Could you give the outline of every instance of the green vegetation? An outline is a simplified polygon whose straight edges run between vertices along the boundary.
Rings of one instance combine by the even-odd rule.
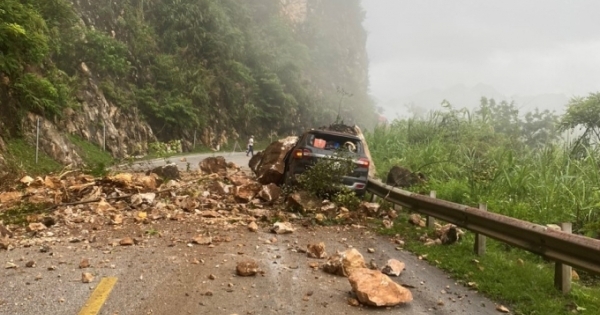
[[[455,108],[444,100],[441,109],[423,117],[396,120],[388,126],[381,126],[366,135],[372,155],[382,178],[393,165],[400,165],[427,174],[428,182],[409,189],[423,194],[435,189],[438,198],[476,207],[480,203],[486,203],[489,211],[540,224],[572,222],[574,232],[594,237],[600,237],[600,180],[598,158],[597,137],[600,124],[600,103],[597,93],[586,97],[572,99],[565,114],[562,118],[549,111],[534,111],[521,116],[514,104],[482,98],[479,108],[472,111]],[[454,245],[425,247],[418,239],[423,233],[407,226],[404,212],[392,230],[382,230],[387,234],[400,234],[406,241],[406,248],[421,255],[427,255],[427,260],[441,267],[466,284],[473,282],[481,292],[511,306],[516,314],[563,314],[572,313],[595,314],[600,312],[600,288],[596,286],[597,278],[581,272],[582,282],[574,284],[573,292],[563,297],[553,286],[553,265],[537,256],[494,241],[489,241],[486,256],[478,257],[473,254],[473,235],[468,233],[464,241]],[[563,139],[561,132],[575,130],[581,127],[584,131],[581,136]]]
[[[570,106],[566,116],[562,120],[552,113],[535,111],[521,118],[513,104],[495,102],[484,98],[479,108],[473,112],[464,109],[458,110],[445,102],[443,110],[434,112],[427,117],[394,121],[390,126],[377,128],[367,136],[372,155],[382,175],[393,165],[397,164],[426,174],[429,180],[424,186],[417,188],[423,191],[436,190],[438,198],[476,207],[480,203],[487,203],[490,211],[541,224],[573,222],[575,232],[598,237],[597,223],[600,219],[600,174],[598,168],[598,152],[595,146],[584,145],[585,141],[580,139],[572,143],[559,142],[558,123],[568,121],[570,114],[576,107]],[[578,126],[575,122],[567,126]]]
[[[77,136],[73,135],[69,135],[70,140],[77,148],[77,152],[80,156],[86,166],[86,172],[91,174],[95,176],[101,176],[106,175],[107,171],[107,167],[111,166],[114,162],[114,160],[110,154],[98,146],[94,144],[84,140]]]
[[[11,172],[12,179],[16,179],[21,176],[26,174],[30,176],[35,176],[58,172],[63,166],[51,158],[40,150],[38,154],[38,163],[35,162],[35,146],[32,146],[21,139],[15,139],[7,142],[7,154],[6,158]]]
[[[374,107],[367,94],[367,61],[365,52],[366,34],[361,24],[364,17],[359,0],[311,1],[305,22],[295,22],[281,13],[283,4],[275,0],[253,0],[249,1],[175,0],[144,1],[134,0],[76,3],[66,0],[5,0],[0,5],[0,77],[6,84],[0,86],[0,99],[9,101],[0,103],[1,119],[9,128],[0,134],[7,139],[21,135],[19,119],[28,110],[49,118],[59,116],[66,107],[75,107],[76,85],[86,76],[78,71],[84,61],[108,100],[126,110],[136,110],[144,116],[161,142],[177,139],[191,140],[191,132],[221,134],[225,132],[229,138],[254,134],[260,137],[273,132],[283,134],[333,122],[339,112],[346,121],[372,126],[375,121]]]
[[[25,202],[17,205],[4,211],[0,212],[0,221],[5,224],[24,225],[28,223],[27,216],[36,216],[40,215],[47,214],[47,210],[53,205],[49,203],[31,203]]]
[[[405,241],[405,248],[418,255],[424,256],[426,260],[453,275],[457,282],[474,289],[511,308],[511,314],[543,314],[547,315],[570,314],[600,314],[600,287],[589,287],[582,283],[575,281],[569,294],[564,295],[553,287],[554,265],[535,255],[522,250],[511,248],[501,243],[488,239],[486,254],[482,256],[478,256],[473,253],[474,234],[468,232],[462,241],[448,246],[426,246],[418,240],[425,230],[418,230],[407,224],[408,213],[403,213],[396,221],[394,228],[381,230],[382,234],[391,235],[400,234]]]
[[[337,154],[337,158],[324,158],[320,159],[311,167],[297,177],[297,184],[295,189],[306,191],[311,194],[317,197],[334,201],[338,205],[346,207],[353,210],[357,208],[360,203],[360,199],[356,196],[354,192],[342,184],[343,177],[353,172],[355,165],[351,158],[346,155],[340,150]]]

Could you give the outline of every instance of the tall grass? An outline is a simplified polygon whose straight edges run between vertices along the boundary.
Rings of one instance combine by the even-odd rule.
[[[436,190],[438,198],[474,206],[481,202],[487,203],[490,211],[541,224],[573,222],[575,231],[597,237],[600,230],[600,180],[598,161],[598,151],[588,147],[584,158],[571,157],[571,148],[566,144],[549,141],[533,147],[527,146],[519,135],[519,127],[515,125],[515,131],[504,127],[508,132],[497,132],[491,123],[463,110],[450,110],[444,112],[440,111],[432,113],[426,118],[397,120],[386,126],[379,126],[366,135],[369,146],[380,177],[384,178],[391,166],[397,165],[425,173],[430,180],[424,185],[412,189],[421,192]]]

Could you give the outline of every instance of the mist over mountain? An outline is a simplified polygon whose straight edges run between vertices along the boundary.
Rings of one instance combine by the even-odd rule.
[[[414,115],[421,116],[432,110],[441,109],[441,103],[445,100],[449,102],[454,108],[466,108],[471,109],[479,107],[481,97],[491,98],[499,102],[504,100],[508,102],[514,102],[516,106],[520,110],[520,114],[524,114],[537,108],[541,110],[548,109],[559,114],[563,113],[565,106],[571,97],[564,94],[556,93],[552,93],[525,95],[505,95],[493,86],[486,84],[480,83],[473,86],[468,86],[464,84],[459,84],[444,88],[431,88],[417,93],[411,94],[394,99],[382,100],[377,100],[379,106],[384,110],[383,115],[390,120],[400,117],[409,117]]]

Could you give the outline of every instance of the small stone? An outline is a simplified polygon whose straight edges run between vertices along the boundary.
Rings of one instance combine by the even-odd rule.
[[[193,241],[193,243],[200,245],[210,245],[212,242],[212,237],[199,235],[199,236],[194,237],[192,241]]]
[[[119,244],[122,246],[130,246],[134,244],[134,240],[130,237],[125,237],[119,241]]]
[[[375,249],[373,248],[369,248],[366,250],[370,253],[374,253],[375,251]]]
[[[383,273],[390,276],[399,276],[404,269],[405,268],[405,264],[395,259],[389,259],[387,262],[386,266],[383,267],[382,272]]]
[[[18,267],[17,265],[11,262],[7,262],[5,265],[5,269],[17,269]]]
[[[315,258],[322,259],[327,257],[327,255],[324,242],[321,242],[317,244],[311,244],[307,245],[307,256],[311,258]]]
[[[258,230],[258,224],[257,226],[256,222],[252,221],[249,225],[248,223],[248,230],[252,232],[257,232]]]
[[[46,225],[42,224],[44,223],[34,222],[36,223],[30,223],[27,228],[27,231],[32,232],[39,232],[44,230],[47,229]]]
[[[85,272],[83,273],[82,274],[82,282],[85,283],[89,283],[93,281],[94,280],[94,276],[91,273]]]
[[[82,269],[90,267],[90,263],[88,258],[83,258],[85,259],[82,259],[79,265],[79,268]]]
[[[290,222],[277,222],[272,226],[271,231],[272,232],[278,234],[286,234],[293,233],[295,230],[292,226]]]
[[[35,262],[33,261],[28,261],[25,266],[29,268],[33,268],[35,266]]]
[[[215,280],[216,278],[217,277],[213,274],[211,274],[207,277],[211,280]]]
[[[356,307],[360,306],[360,304],[358,300],[354,298],[348,298],[347,301],[350,306]]]
[[[504,313],[509,313],[510,311],[509,309],[502,305],[497,305],[496,308],[497,311]]]
[[[248,259],[250,260],[246,260],[239,262],[238,263],[236,269],[237,274],[240,276],[253,276],[257,274],[258,270],[258,265],[256,261],[252,260]]]

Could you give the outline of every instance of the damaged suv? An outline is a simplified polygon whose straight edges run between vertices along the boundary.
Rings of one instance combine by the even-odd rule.
[[[284,161],[285,162],[284,183],[287,185],[293,185],[297,183],[298,176],[304,172],[321,159],[327,158],[342,161],[351,161],[354,165],[353,169],[350,173],[342,178],[342,184],[352,190],[358,195],[362,195],[365,193],[368,179],[370,162],[364,150],[363,144],[359,137],[350,134],[333,131],[323,130],[311,130],[304,133],[292,149],[287,154]]]

